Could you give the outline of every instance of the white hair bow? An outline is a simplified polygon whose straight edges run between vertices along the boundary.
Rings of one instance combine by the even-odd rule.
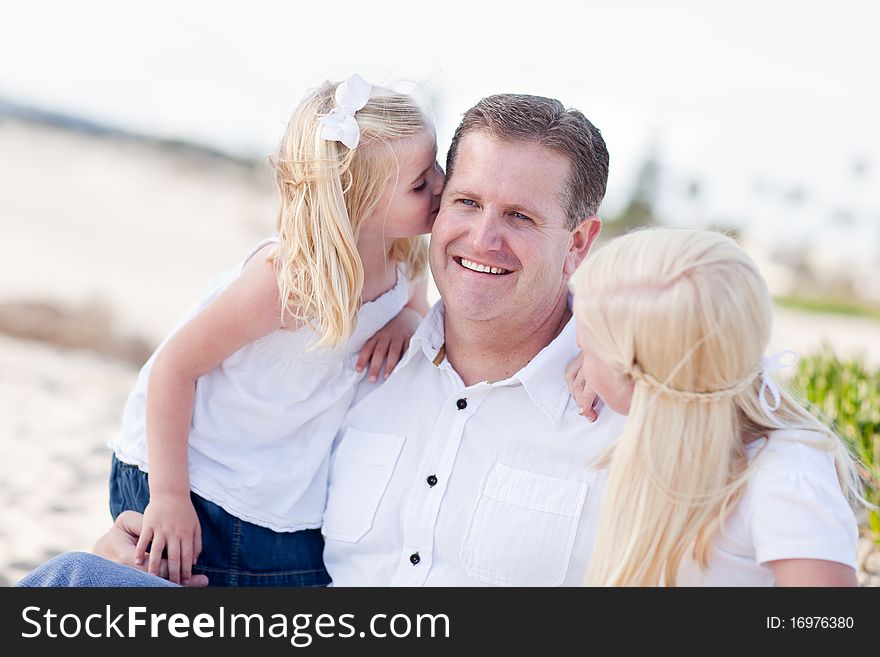
[[[767,418],[775,425],[780,424],[774,413],[779,407],[781,403],[781,395],[778,384],[773,377],[773,373],[794,366],[798,360],[798,356],[794,351],[785,350],[768,357],[764,357],[762,361],[761,377],[762,381],[759,393],[759,402]],[[767,397],[768,391],[773,402],[768,402]]]
[[[358,145],[360,137],[360,129],[355,117],[355,113],[366,105],[370,97],[372,86],[359,75],[355,74],[337,86],[335,94],[336,106],[327,115],[320,117],[319,121],[322,125],[320,135],[322,139],[341,142],[350,149],[354,149]]]

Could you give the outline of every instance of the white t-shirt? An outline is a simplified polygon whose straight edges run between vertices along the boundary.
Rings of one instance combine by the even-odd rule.
[[[373,301],[362,305],[352,337],[336,350],[308,350],[317,337],[309,327],[292,330],[276,330],[238,350],[216,368],[197,379],[193,415],[189,433],[190,489],[239,518],[278,531],[294,531],[319,527],[325,503],[330,450],[341,421],[355,394],[357,382],[366,374],[354,371],[358,355],[365,341],[400,312],[409,298],[406,276],[399,270],[396,285]],[[125,406],[121,433],[109,442],[119,460],[148,472],[146,428],[147,385],[155,353],[143,368]],[[241,264],[211,282],[202,298],[184,317],[171,335],[222,293],[241,273],[245,264],[257,251],[278,238],[274,238],[257,245]]]
[[[564,368],[577,351],[573,321],[520,371],[504,381],[466,385],[439,352],[443,344],[443,303],[437,303],[421,324],[402,360],[386,382],[356,400],[343,422],[332,461],[327,508],[324,516],[325,564],[336,586],[580,586],[586,572],[598,516],[597,471],[587,464],[619,435],[625,419],[604,407],[593,425],[580,416],[565,384]]]
[[[755,459],[755,469],[747,482],[745,492],[718,535],[705,573],[690,556],[682,561],[677,582],[678,586],[774,586],[775,580],[766,562],[797,558],[833,561],[855,568],[858,532],[856,519],[840,488],[834,465],[834,453],[811,445],[821,442],[825,437],[813,432],[786,430],[773,432],[768,439],[759,439],[748,446],[749,459]]]

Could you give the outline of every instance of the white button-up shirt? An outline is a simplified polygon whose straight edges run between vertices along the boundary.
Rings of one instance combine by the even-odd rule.
[[[408,351],[388,380],[358,399],[343,420],[332,459],[327,506],[323,522],[325,564],[336,586],[539,586],[580,585],[586,573],[600,510],[600,473],[587,463],[602,452],[621,431],[625,418],[604,407],[593,425],[579,415],[564,381],[564,368],[577,351],[573,319],[557,338],[520,371],[504,381],[466,386],[448,362],[438,355],[444,343],[442,303],[437,303],[413,337]]]

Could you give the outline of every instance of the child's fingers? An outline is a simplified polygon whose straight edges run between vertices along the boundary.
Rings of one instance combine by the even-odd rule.
[[[396,341],[391,343],[387,357],[387,360],[384,377],[387,379],[402,357],[405,347],[405,342],[401,341]]]
[[[194,534],[181,540],[181,582],[183,583],[192,578],[192,568],[194,561]]]
[[[166,550],[167,554],[168,570],[168,579],[174,583],[180,584],[181,576],[181,545],[179,539],[175,536],[168,541]]]
[[[370,363],[369,376],[369,380],[374,382],[378,380],[379,373],[388,351],[389,343],[389,339],[380,339],[376,344]]]
[[[566,366],[565,374],[566,378],[573,378],[581,368],[583,363],[583,352],[579,351]]]
[[[199,557],[202,553],[202,527],[200,524],[196,524],[196,534],[193,540],[193,566],[199,562]]]
[[[134,560],[135,564],[139,566],[143,565],[146,557],[146,549],[152,539],[153,533],[153,529],[145,524],[143,526],[135,548]]]
[[[375,336],[366,341],[360,352],[356,365],[356,371],[359,372],[363,371],[367,364],[372,354],[377,341]]]
[[[194,537],[193,564],[194,566],[197,562],[199,557],[202,550],[202,541],[200,523],[197,522]]]
[[[583,360],[583,356],[581,352],[565,367],[564,379],[574,400],[580,400],[580,394],[583,384],[583,377],[581,372],[581,368]]]
[[[578,404],[580,413],[583,414],[584,409],[583,404],[583,399],[586,382],[580,372],[579,372],[569,384],[569,390],[572,397]]]
[[[582,415],[591,422],[597,421],[598,416],[597,412],[595,409],[595,405],[598,398],[594,390],[593,390],[584,381],[583,389],[581,394],[579,403],[582,410]]]
[[[570,387],[574,380],[580,368],[577,364],[575,360],[572,360],[566,367],[564,373],[564,379],[566,383]]]
[[[149,555],[149,563],[148,572],[159,577],[160,573],[162,554],[166,544],[166,539],[164,535],[160,533],[156,533],[153,538],[151,548]]]

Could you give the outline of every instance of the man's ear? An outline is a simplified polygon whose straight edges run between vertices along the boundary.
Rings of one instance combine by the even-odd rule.
[[[581,263],[588,253],[590,248],[600,233],[602,224],[601,220],[597,215],[586,219],[582,222],[572,231],[571,236],[568,253],[566,257],[563,270],[567,278],[570,277]]]

